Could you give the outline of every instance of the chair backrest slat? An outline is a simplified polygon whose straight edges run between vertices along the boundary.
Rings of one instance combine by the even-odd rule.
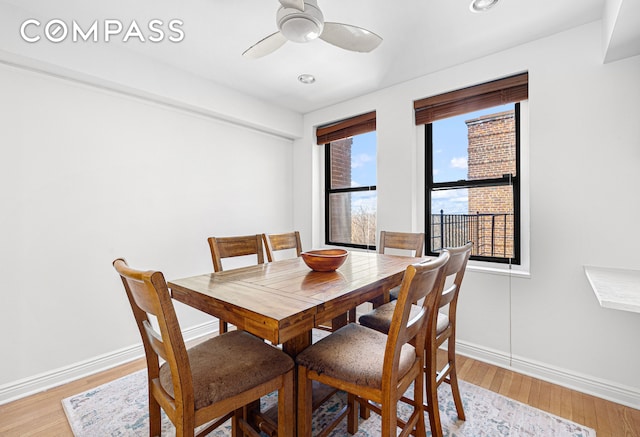
[[[456,296],[457,286],[454,282],[452,284],[444,289],[441,295],[441,297],[439,301],[439,307],[441,308],[450,303],[454,298]]]
[[[425,237],[423,233],[412,233],[398,232],[380,231],[380,238],[378,242],[378,249],[379,253],[385,253],[385,249],[397,249],[413,251],[412,256],[421,257],[423,253]]]
[[[273,262],[275,259],[274,252],[282,250],[295,249],[296,252],[296,256],[300,256],[302,249],[300,235],[298,231],[278,234],[262,234],[268,262]]]
[[[447,285],[441,294],[438,305],[441,308],[448,304],[457,302],[457,300],[466,269],[466,266],[470,256],[473,243],[469,242],[463,246],[452,248],[447,248],[443,251],[449,253],[450,257],[445,270],[445,281],[447,281]]]
[[[212,237],[208,238],[214,269],[216,272],[223,271],[222,259],[241,256],[256,255],[257,260],[257,264],[264,264],[264,258],[262,237],[259,233],[255,235],[224,237]]]
[[[156,354],[164,360],[167,361],[167,352],[164,341],[163,341],[161,336],[152,326],[148,321],[144,321],[143,324],[150,345]]]
[[[445,252],[435,259],[408,266],[403,279],[388,334],[385,356],[385,366],[392,366],[388,371],[397,372],[401,350],[403,346],[411,341],[415,348],[417,356],[422,357],[424,352],[426,329],[427,323],[438,314],[434,310],[437,303],[437,299],[442,290],[444,275],[444,268],[449,258],[449,254]],[[422,302],[419,310],[411,315],[412,302]]]

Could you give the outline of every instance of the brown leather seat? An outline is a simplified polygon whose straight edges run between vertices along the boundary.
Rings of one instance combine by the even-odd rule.
[[[364,326],[353,323],[346,325],[303,351],[296,358],[298,369],[298,436],[311,437],[311,418],[312,410],[311,395],[313,380],[348,392],[347,409],[328,428],[333,427],[347,415],[348,419],[348,433],[356,433],[358,424],[356,401],[382,416],[381,436],[385,437],[396,436],[398,423],[397,412],[397,403],[413,383],[415,396],[414,410],[407,423],[403,423],[402,437],[411,434],[425,436],[423,401],[423,368],[426,325],[442,285],[442,274],[449,255],[445,253],[437,259],[407,267],[388,334],[384,334]],[[411,315],[412,302],[423,300],[422,306]]]
[[[294,434],[294,364],[292,359],[280,350],[265,343],[260,339],[244,331],[237,330],[211,338],[189,349],[185,346],[168,288],[162,273],[157,271],[141,271],[130,268],[123,259],[117,259],[112,263],[120,275],[141,335],[146,355],[149,392],[150,436],[161,435],[161,407],[176,428],[176,436],[193,436],[195,428],[208,424],[198,435],[206,435],[232,417],[233,434],[242,432],[257,436],[246,420],[244,406],[274,391],[278,390],[278,435],[288,437]],[[159,332],[150,324],[149,315],[153,315],[159,328]],[[160,367],[160,359],[166,360]]]
[[[425,410],[429,412],[430,425],[433,436],[442,436],[442,431],[438,406],[437,387],[444,381],[450,384],[459,419],[465,420],[464,410],[458,385],[455,352],[456,311],[458,298],[467,263],[471,253],[472,242],[460,247],[444,249],[443,253],[449,253],[450,257],[445,269],[445,281],[441,294],[438,298],[431,323],[427,328],[425,350],[425,365],[424,369],[427,398]],[[397,305],[396,301],[391,301],[360,317],[359,322],[363,325],[382,332],[388,332],[391,325],[392,315]],[[447,340],[447,363],[440,369],[437,365],[437,350]],[[416,312],[419,308],[413,304],[411,311]],[[442,310],[448,304],[448,310]]]

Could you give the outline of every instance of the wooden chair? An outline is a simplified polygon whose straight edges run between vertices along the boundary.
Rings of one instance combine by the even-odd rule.
[[[399,249],[405,251],[412,251],[410,256],[421,257],[423,253],[425,237],[424,233],[413,233],[395,232],[381,231],[379,240],[377,244],[379,253],[385,254],[386,249]]]
[[[301,352],[296,359],[298,371],[298,436],[311,437],[312,393],[312,382],[315,381],[348,392],[347,406],[321,435],[333,429],[346,415],[348,419],[347,429],[350,434],[357,432],[358,422],[356,404],[361,403],[382,416],[381,437],[396,436],[398,424],[403,428],[401,436],[412,434],[422,437],[426,435],[422,400],[423,394],[423,370],[425,337],[426,331],[425,327],[442,285],[443,267],[450,256],[446,253],[437,259],[408,266],[405,272],[399,296],[388,335],[355,323],[348,324]],[[397,403],[413,383],[415,400],[412,415],[406,423],[397,419]],[[423,299],[418,311],[411,312],[412,303]],[[407,344],[414,338],[414,345]]]
[[[224,237],[209,237],[208,240],[215,273],[223,270],[222,259],[227,258],[251,255],[256,255],[257,264],[264,264],[264,258],[262,237],[259,233],[255,235]],[[219,332],[224,333],[228,331],[228,322],[221,320],[219,322]]]
[[[302,252],[302,246],[299,231],[293,231],[293,232],[278,234],[262,234],[262,237],[266,251],[268,262],[273,262],[275,259],[275,252],[282,250],[295,249],[296,252],[296,256],[300,256]]]
[[[378,252],[382,254],[386,253],[386,249],[400,250],[408,256],[421,257],[423,253],[425,237],[424,233],[413,233],[397,232],[381,231],[379,241],[377,242]],[[375,308],[391,300],[397,299],[400,286],[384,291],[384,296],[376,299],[370,302]],[[356,322],[356,310],[354,309],[349,312],[348,319],[352,322]]]
[[[406,253],[408,252],[407,256],[421,257],[423,255],[425,238],[424,233],[416,233],[394,232],[381,231],[379,241],[377,245],[379,253],[384,254],[387,249],[400,250]],[[389,297],[385,296],[384,304],[390,300],[396,300],[399,291],[399,287],[395,287],[389,291]],[[374,306],[380,305],[380,302],[374,302]]]
[[[262,237],[259,233],[255,235],[224,237],[209,237],[208,241],[210,248],[214,269],[215,272],[223,271],[222,259],[241,256],[256,255],[257,264],[264,264],[264,258]]]
[[[176,427],[176,436],[193,436],[195,428],[209,423],[198,435],[206,435],[226,421],[232,419],[233,435],[248,435],[257,437],[258,433],[247,423],[244,406],[274,391],[278,390],[278,419],[277,430],[279,437],[290,437],[294,431],[294,364],[292,359],[277,348],[267,345],[260,339],[244,331],[239,330],[214,337],[189,349],[185,345],[165,280],[161,272],[133,270],[123,259],[117,259],[112,263],[120,275],[141,335],[146,356],[149,394],[150,436],[159,436],[161,432],[161,407]],[[159,332],[151,325],[149,315],[155,319]],[[165,361],[161,366],[160,359]]]
[[[444,381],[450,384],[455,405],[460,420],[466,420],[458,384],[455,356],[456,330],[456,314],[458,298],[467,263],[471,253],[472,242],[460,247],[446,249],[442,252],[450,255],[449,260],[445,268],[443,288],[434,308],[434,314],[427,328],[425,350],[425,365],[424,369],[427,398],[425,410],[429,412],[430,425],[433,436],[442,436],[442,431],[438,407],[437,388]],[[396,301],[392,301],[375,309],[371,312],[360,317],[359,322],[364,326],[383,332],[388,332],[395,309]],[[438,368],[437,359],[438,348],[447,340],[447,361],[444,367]],[[448,310],[442,309],[448,305]],[[417,310],[414,305],[413,311]]]

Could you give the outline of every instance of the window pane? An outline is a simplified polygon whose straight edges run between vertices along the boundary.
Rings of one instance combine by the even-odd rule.
[[[430,246],[432,253],[444,247],[451,247],[463,245],[468,241],[473,241],[472,255],[492,257],[509,258],[514,257],[514,246],[513,186],[494,186],[436,191],[432,193],[431,212],[431,237]]]
[[[367,133],[337,141],[331,142],[331,189],[349,188],[376,185],[376,131]]]
[[[352,244],[375,245],[376,225],[376,212],[377,196],[376,191],[366,191],[364,192],[338,193],[330,194],[329,198],[330,224],[330,241],[335,243]]]
[[[516,175],[514,104],[507,104],[436,121],[432,125],[433,151],[433,182],[449,182],[461,180],[474,180],[501,177],[505,174]]]

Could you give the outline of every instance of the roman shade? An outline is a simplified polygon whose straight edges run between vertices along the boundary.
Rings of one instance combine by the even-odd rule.
[[[371,112],[329,124],[317,127],[316,133],[317,137],[317,144],[320,145],[357,135],[376,130],[376,111]]]
[[[415,121],[416,125],[432,123],[434,121],[494,106],[521,101],[528,99],[528,72],[512,76],[426,98],[414,101]]]

